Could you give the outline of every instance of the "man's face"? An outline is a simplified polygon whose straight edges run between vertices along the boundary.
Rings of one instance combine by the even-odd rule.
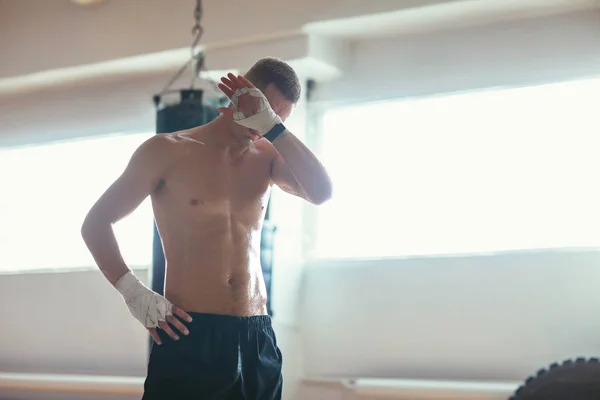
[[[280,117],[284,123],[294,110],[295,104],[286,99],[280,91],[273,84],[269,84],[263,91],[263,93],[269,102],[270,105],[274,112]],[[240,126],[240,136],[243,136],[245,140],[252,142],[261,139],[260,135],[255,131]],[[242,137],[238,138],[242,140]]]

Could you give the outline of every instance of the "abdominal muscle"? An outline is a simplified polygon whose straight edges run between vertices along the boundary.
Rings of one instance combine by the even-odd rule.
[[[188,312],[193,312],[245,316],[262,315],[266,314],[266,291],[260,261],[260,227],[249,227],[229,215],[213,215],[210,220],[198,221],[174,221],[170,224],[157,222],[162,238],[166,261],[165,296],[170,302]]]

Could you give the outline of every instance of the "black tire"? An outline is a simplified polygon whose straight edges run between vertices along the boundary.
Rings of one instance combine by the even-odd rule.
[[[528,378],[523,385],[518,388],[515,393],[509,400],[552,400],[556,399],[565,400],[600,400],[600,360],[596,358],[578,358],[574,360],[565,360],[562,364],[556,363],[551,365],[546,369],[539,370],[536,375]]]

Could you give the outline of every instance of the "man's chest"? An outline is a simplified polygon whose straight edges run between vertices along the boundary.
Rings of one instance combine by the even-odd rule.
[[[205,152],[183,158],[174,164],[165,176],[163,194],[182,206],[191,205],[227,207],[231,209],[242,209],[252,205],[262,205],[270,186],[271,176],[271,161],[259,154],[252,153],[241,156],[234,156],[224,153]]]

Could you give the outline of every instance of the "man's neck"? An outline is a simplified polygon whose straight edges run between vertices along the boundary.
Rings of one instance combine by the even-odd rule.
[[[214,120],[207,124],[193,129],[189,131],[191,136],[200,139],[200,135],[203,142],[220,147],[241,150],[248,148],[250,144],[249,142],[244,142],[239,140],[234,131],[235,127],[232,121],[221,115]]]

